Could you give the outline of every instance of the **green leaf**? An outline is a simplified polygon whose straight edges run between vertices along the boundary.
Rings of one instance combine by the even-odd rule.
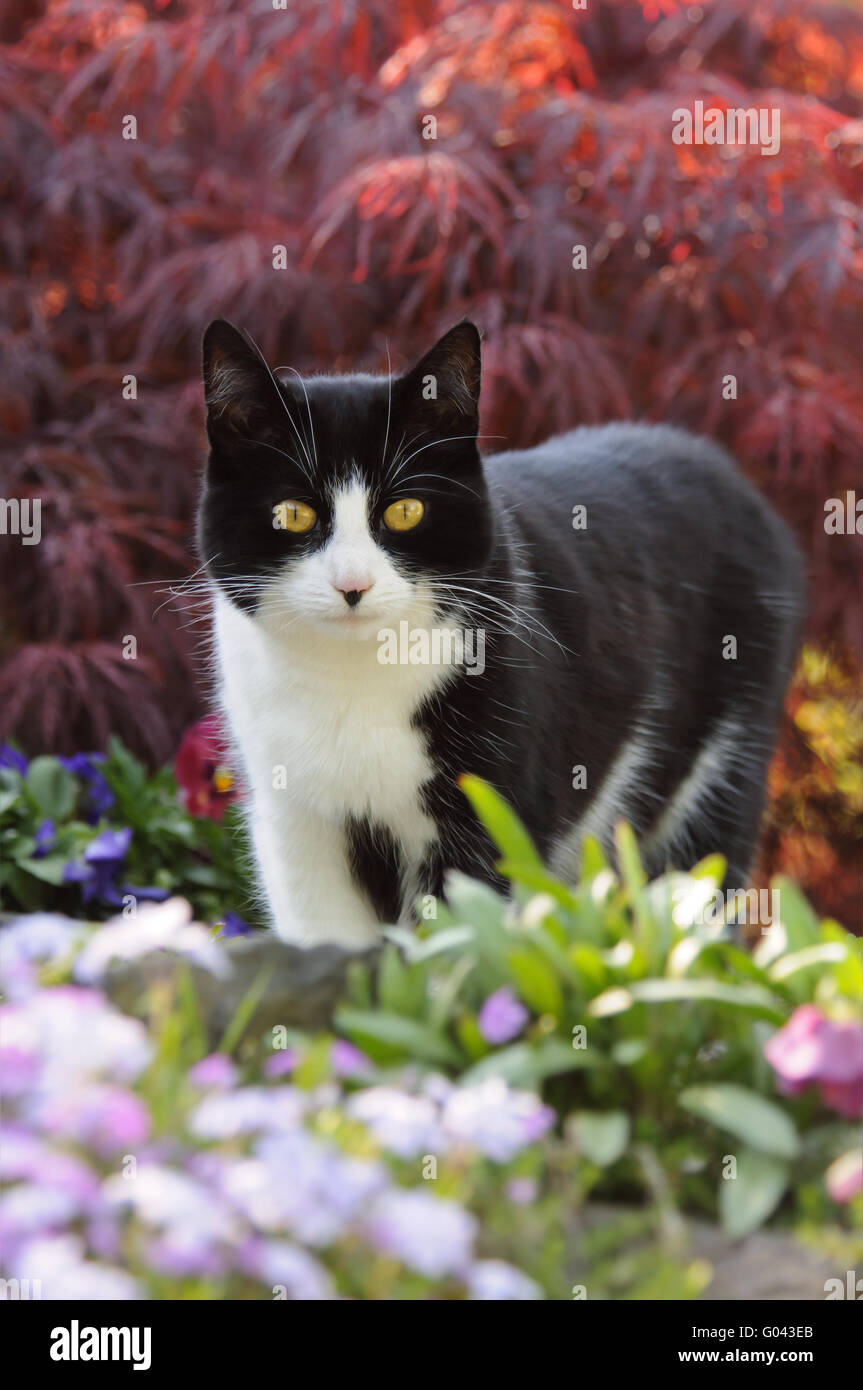
[[[63,883],[67,860],[62,856],[47,856],[42,859],[26,859],[18,861],[18,867],[41,881],[58,887]]]
[[[217,1050],[229,1054],[236,1048],[243,1036],[266,990],[272,976],[274,967],[266,964],[258,973],[241,999],[224,1033]]]
[[[411,1016],[417,1015],[421,1010],[425,1000],[425,972],[417,966],[408,966],[403,963],[398,950],[394,945],[389,945],[383,951],[380,962],[377,981],[379,998],[384,1011]]]
[[[601,953],[597,946],[586,942],[580,942],[570,948],[569,955],[573,965],[578,973],[581,980],[589,989],[601,989],[607,981],[609,972]]]
[[[775,1103],[747,1089],[731,1084],[690,1087],[679,1096],[679,1103],[692,1114],[711,1123],[743,1140],[754,1149],[786,1159],[794,1158],[799,1151],[800,1143],[794,1124],[788,1115]]]
[[[625,1151],[629,1140],[630,1126],[629,1117],[622,1111],[599,1112],[582,1111],[573,1113],[566,1127],[572,1129],[579,1151],[592,1162],[602,1167],[612,1165]]]
[[[824,964],[837,964],[843,962],[849,954],[847,945],[843,942],[830,942],[810,946],[781,957],[771,965],[768,973],[771,980],[779,982],[785,980],[801,970]]]
[[[776,890],[779,906],[778,919],[762,937],[754,951],[756,959],[760,965],[767,966],[779,956],[788,952],[795,952],[816,944],[821,940],[817,918],[801,893],[791,881],[783,877],[776,877],[771,882],[771,889]]]
[[[366,1011],[351,1009],[340,1009],[336,1015],[336,1025],[360,1046],[363,1039],[369,1038],[396,1047],[410,1058],[418,1058],[441,1065],[460,1066],[462,1060],[458,1051],[443,1035],[417,1020],[381,1011]]]
[[[53,757],[39,756],[31,762],[25,780],[26,787],[44,816],[55,821],[64,821],[72,814],[78,794],[78,785],[74,776],[69,772]]]
[[[756,984],[731,984],[706,978],[697,977],[676,979],[648,979],[631,983],[627,988],[635,1001],[653,1004],[691,1000],[726,1005],[751,1011],[761,1016],[781,1023],[785,1023],[785,1015],[779,1007],[776,999],[770,991]]]
[[[145,767],[124,745],[119,738],[113,735],[108,740],[108,760],[102,770],[115,791],[129,790],[137,793],[145,786],[147,779]]]
[[[542,861],[527,831],[517,816],[491,785],[482,779],[470,774],[464,774],[458,779],[460,787],[470,802],[476,814],[506,859],[518,864],[543,869]]]
[[[595,1050],[590,1055],[585,1049],[574,1049],[561,1038],[549,1038],[537,1045],[518,1043],[491,1053],[466,1071],[462,1078],[462,1084],[472,1084],[492,1076],[500,1076],[515,1086],[530,1086],[548,1077],[571,1071],[602,1065],[604,1060]]]
[[[563,1010],[563,998],[558,980],[545,960],[535,950],[526,947],[508,949],[506,956],[511,976],[523,1001],[538,1014],[551,1014],[559,1019]]]
[[[572,890],[546,870],[539,868],[532,864],[518,863],[512,860],[504,859],[498,863],[497,868],[501,874],[539,893],[546,893],[560,906],[573,915],[579,911],[578,899]]]
[[[580,876],[582,884],[588,886],[601,873],[610,868],[609,863],[600,841],[592,835],[585,835],[581,847],[581,871]]]
[[[447,893],[449,904],[459,923],[472,928],[474,944],[483,955],[505,969],[505,951],[511,940],[504,926],[504,916],[507,905],[504,899],[491,888],[459,872],[454,871],[447,874]]]
[[[476,1016],[470,1013],[465,1013],[455,1020],[455,1030],[461,1044],[469,1058],[475,1061],[487,1055],[490,1049],[479,1028]]]
[[[293,1073],[292,1082],[304,1090],[310,1090],[325,1080],[330,1071],[330,1052],[333,1040],[326,1036],[320,1036],[309,1044],[299,1064]]]
[[[770,1153],[746,1147],[736,1156],[736,1177],[720,1177],[718,1205],[723,1228],[731,1238],[738,1239],[758,1228],[771,1214],[781,1199],[789,1183],[790,1167],[787,1160]]]
[[[383,933],[385,938],[401,946],[408,960],[413,964],[419,964],[451,950],[461,950],[474,941],[474,932],[470,926],[445,927],[424,940],[403,928],[386,928]]]

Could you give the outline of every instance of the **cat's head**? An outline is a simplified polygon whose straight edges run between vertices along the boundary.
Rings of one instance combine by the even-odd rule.
[[[491,516],[477,443],[481,340],[473,323],[455,325],[409,372],[385,378],[362,374],[303,378],[270,366],[232,325],[217,319],[205,332],[203,369],[210,451],[198,522],[200,560],[225,597],[256,618],[299,633],[305,625],[340,637],[367,638],[405,618],[429,619],[453,608],[454,585],[484,567],[491,545]]]

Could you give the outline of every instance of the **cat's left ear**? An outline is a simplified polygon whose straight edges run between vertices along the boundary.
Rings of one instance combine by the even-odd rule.
[[[215,320],[207,328],[203,342],[203,377],[207,414],[207,428],[212,443],[221,438],[225,441],[247,435],[263,417],[272,410],[278,392],[266,364],[255,349],[234,326],[223,320]]]
[[[473,322],[463,321],[448,331],[410,372],[401,377],[400,389],[405,408],[435,422],[435,427],[444,427],[462,435],[476,434],[478,427],[478,415],[481,369],[480,335]]]

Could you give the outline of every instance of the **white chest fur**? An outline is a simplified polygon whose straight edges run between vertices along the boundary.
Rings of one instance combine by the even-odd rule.
[[[365,817],[388,828],[401,847],[408,871],[402,888],[410,896],[412,874],[435,835],[435,824],[422,808],[421,789],[433,774],[424,736],[411,722],[422,700],[448,677],[448,669],[426,665],[386,665],[380,663],[378,641],[340,641],[310,630],[252,619],[219,596],[216,601],[216,630],[222,698],[251,791],[250,825],[262,881],[280,937],[305,944],[328,940],[357,945],[377,937],[380,928],[352,882],[345,858],[344,824],[348,816]]]

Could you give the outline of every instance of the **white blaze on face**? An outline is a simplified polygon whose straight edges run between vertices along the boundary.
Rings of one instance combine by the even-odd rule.
[[[387,558],[373,540],[369,528],[367,491],[357,480],[336,493],[333,506],[333,532],[323,552],[329,581],[338,593],[353,591],[368,592],[382,575],[383,563],[391,568]]]
[[[339,489],[332,499],[333,527],[326,544],[301,559],[288,562],[281,578],[270,586],[261,603],[259,618],[270,628],[282,628],[289,623],[294,631],[297,621],[337,637],[374,638],[381,626],[390,626],[416,611],[418,602],[423,613],[432,611],[426,584],[417,585],[400,574],[383,548],[377,544],[369,529],[368,489],[356,478]],[[362,599],[352,607],[346,602],[345,592],[361,591]]]

